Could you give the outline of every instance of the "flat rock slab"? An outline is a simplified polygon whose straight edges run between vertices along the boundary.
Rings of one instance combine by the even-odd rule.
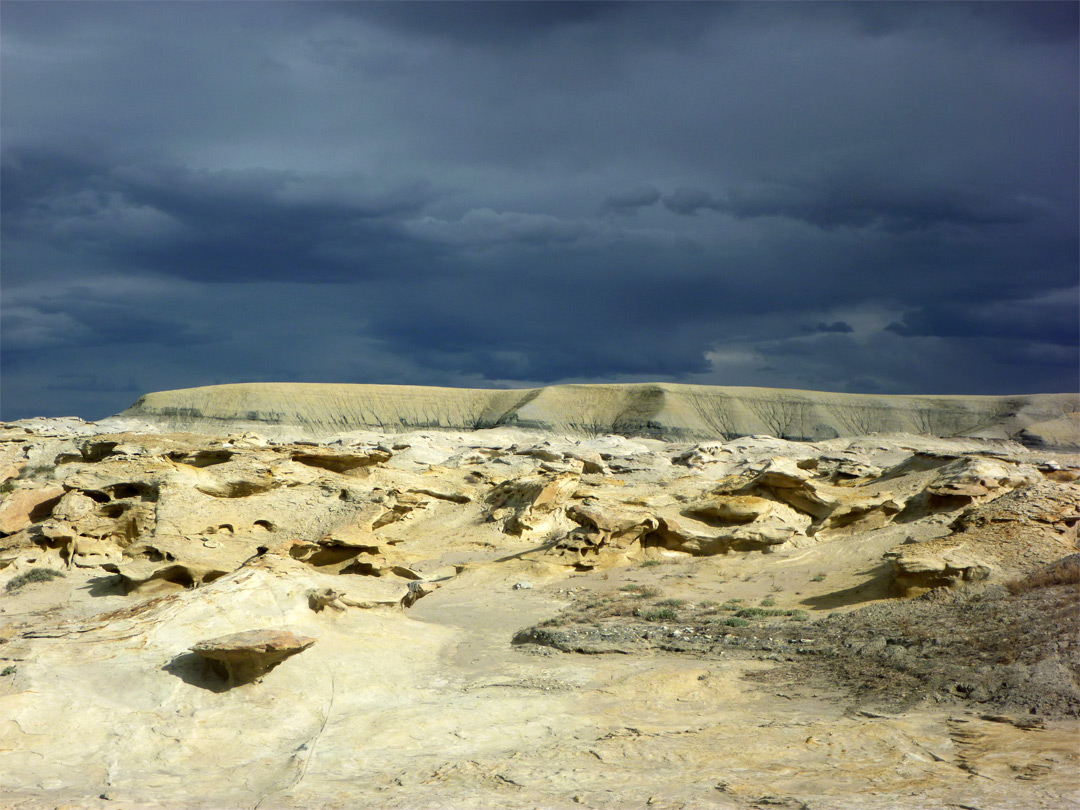
[[[216,672],[227,679],[231,686],[255,680],[286,659],[312,646],[317,639],[298,635],[286,630],[261,629],[241,632],[203,641],[191,647],[191,651],[208,660]]]

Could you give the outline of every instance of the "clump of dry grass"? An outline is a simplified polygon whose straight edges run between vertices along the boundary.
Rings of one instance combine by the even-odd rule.
[[[1006,587],[1012,595],[1017,595],[1031,591],[1059,585],[1080,583],[1080,554],[1073,554],[1021,579],[1015,579],[1006,583]]]
[[[7,592],[13,592],[30,583],[47,582],[57,578],[61,578],[65,576],[63,572],[50,568],[34,568],[12,578],[6,585]]]

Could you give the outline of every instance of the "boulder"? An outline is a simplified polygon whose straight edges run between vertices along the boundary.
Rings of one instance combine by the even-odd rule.
[[[965,458],[956,461],[943,468],[939,477],[928,489],[931,494],[939,496],[965,496],[971,498],[980,498],[987,495],[1004,492],[1017,487],[1037,482],[1042,476],[1033,468],[1023,465],[1010,464],[991,459],[981,458]]]
[[[287,630],[261,629],[241,632],[199,642],[189,649],[208,661],[215,672],[227,680],[230,686],[240,685],[260,678],[284,660],[309,648],[317,641],[313,638],[299,635]]]

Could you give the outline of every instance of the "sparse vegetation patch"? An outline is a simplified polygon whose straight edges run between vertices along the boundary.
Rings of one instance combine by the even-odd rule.
[[[61,578],[65,576],[63,572],[50,568],[34,568],[15,577],[7,583],[6,588],[7,592],[13,592],[31,583],[47,582],[57,578]]]
[[[639,612],[638,616],[646,621],[652,622],[663,621],[673,621],[677,619],[679,615],[675,609],[668,607],[663,608],[657,608],[644,610]]]
[[[1005,584],[1010,593],[1015,596],[1031,591],[1059,585],[1075,585],[1080,583],[1080,555],[1072,555],[1049,567],[1031,574],[1025,578],[1012,580]]]

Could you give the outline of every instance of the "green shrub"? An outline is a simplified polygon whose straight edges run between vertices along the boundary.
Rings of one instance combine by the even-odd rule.
[[[14,491],[15,487],[15,483],[14,480],[9,480],[0,485],[0,494],[8,494]]]
[[[756,607],[750,607],[738,610],[735,617],[746,619],[755,619],[764,617],[770,615],[770,611],[767,609]]]
[[[772,607],[776,605],[775,600],[769,597],[765,598],[766,599],[761,600],[760,605],[763,607]]]
[[[47,582],[57,578],[61,578],[65,576],[63,572],[50,568],[35,568],[16,576],[7,583],[6,591],[13,592],[30,583],[43,582]]]
[[[651,588],[647,585],[634,585],[633,590],[626,588],[619,589],[641,599],[650,599],[657,596],[661,594],[660,588]]]
[[[805,618],[808,614],[804,611],[796,609],[783,609],[752,607],[740,609],[735,615],[740,618],[747,619],[752,619],[783,616],[792,617]]]
[[[46,477],[54,477],[56,470],[55,464],[38,464],[25,467],[21,472],[20,477],[24,479],[30,479]]]
[[[736,617],[724,617],[715,623],[721,626],[740,627],[748,626],[751,623],[745,619]]]
[[[824,581],[826,577],[824,573],[818,573],[816,576],[812,577],[810,581],[815,582],[819,582]]]
[[[650,622],[663,621],[668,621],[677,619],[678,615],[677,611],[671,608],[660,608],[650,610],[640,611],[638,615],[643,619]]]
[[[658,566],[662,564],[661,560],[652,559],[648,559],[641,563],[641,567],[651,567]]]
[[[16,672],[16,666],[10,665],[0,671],[0,676],[5,676],[14,675]]]
[[[680,608],[686,605],[686,600],[674,598],[669,598],[657,602],[655,606],[662,607]]]

